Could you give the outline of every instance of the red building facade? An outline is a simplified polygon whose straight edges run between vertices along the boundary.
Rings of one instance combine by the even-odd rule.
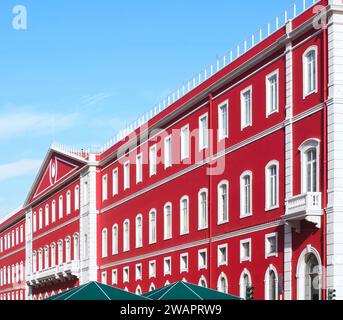
[[[326,299],[328,290],[336,289],[338,298],[343,298],[343,221],[340,217],[343,185],[343,154],[340,146],[343,139],[342,93],[343,77],[343,42],[339,35],[343,30],[343,2],[336,0],[318,1],[299,15],[300,8],[294,7],[294,19],[286,19],[286,23],[261,41],[251,38],[251,48],[224,58],[223,65],[214,66],[185,87],[181,88],[151,113],[98,153],[71,150],[60,146],[51,147],[23,207],[0,223],[0,299],[43,299],[92,280],[96,280],[140,294],[179,280],[183,280],[244,297],[248,287],[254,286],[254,299],[311,300]]]

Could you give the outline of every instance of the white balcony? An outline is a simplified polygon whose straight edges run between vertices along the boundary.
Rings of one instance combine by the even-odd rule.
[[[307,193],[301,195],[295,196],[287,200],[286,201],[286,213],[282,218],[289,223],[294,223],[298,228],[300,221],[305,220],[315,224],[319,229],[321,225],[321,217],[323,213],[322,204],[322,193]]]
[[[27,281],[28,285],[33,286],[38,286],[44,283],[51,282],[55,282],[62,281],[65,279],[69,279],[73,277],[79,277],[80,265],[79,261],[72,261],[67,263],[66,263],[44,270],[33,273],[27,275]]]

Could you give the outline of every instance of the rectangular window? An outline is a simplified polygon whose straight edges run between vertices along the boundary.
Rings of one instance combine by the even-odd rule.
[[[207,250],[205,249],[203,250],[199,250],[198,255],[198,268],[199,270],[206,269],[207,269]]]
[[[151,177],[157,174],[157,148],[155,144],[154,146],[150,147],[149,156],[149,165],[150,177]]]
[[[171,275],[172,271],[171,270],[171,259],[169,256],[168,258],[164,258],[164,275]]]
[[[190,138],[189,125],[185,125],[181,130],[181,161],[182,161],[188,158],[189,158],[190,151],[189,153],[190,146]]]
[[[117,167],[114,171],[113,169],[113,175],[112,188],[112,192],[113,196],[118,194],[118,170]]]
[[[278,70],[271,74],[266,77],[266,97],[267,117],[272,114],[278,112],[279,106],[279,98],[278,79],[279,75]]]
[[[130,188],[130,163],[128,160],[124,165],[124,190],[126,190]]]
[[[278,207],[278,196],[279,198],[278,191],[278,165],[276,162],[275,164],[271,164],[267,167],[266,172],[266,210],[270,210],[275,208]]]
[[[206,229],[208,226],[208,208],[207,193],[207,189],[204,189],[200,191],[198,197],[198,216],[199,214],[198,221],[199,219],[198,226],[199,230]]]
[[[228,183],[226,182],[222,182],[218,187],[218,224],[220,224],[227,223],[229,220],[228,207]]]
[[[107,282],[107,272],[105,271],[106,272],[102,272],[102,277],[101,275],[102,280],[102,284],[105,284],[106,286]]]
[[[171,205],[166,205],[164,209],[164,240],[167,240],[172,238],[172,209]]]
[[[108,198],[108,176],[106,175],[104,175],[102,179],[102,201],[106,201]]]
[[[2,254],[3,250],[3,238],[0,238],[0,251]]]
[[[149,215],[149,244],[153,244],[156,243],[156,231],[157,227],[156,218],[156,211],[154,210],[152,210]]]
[[[114,285],[118,284],[118,274],[117,269],[113,269],[115,270],[112,270],[112,284]]]
[[[138,155],[137,154],[136,161],[136,183],[139,183],[143,181],[143,159],[142,154]]]
[[[246,261],[250,261],[251,263],[251,239],[245,239],[247,240],[242,240],[240,243],[240,261],[242,262]]]
[[[180,257],[180,273],[184,272],[188,272],[188,253],[184,254],[181,254]]]
[[[45,208],[45,226],[48,226],[49,224],[49,208],[48,204]]]
[[[129,282],[129,267],[125,267],[124,269],[123,267],[123,282],[125,283]]]
[[[136,281],[141,280],[142,280],[142,264],[137,264],[136,267]]]
[[[228,101],[225,101],[225,102],[219,105],[218,108],[218,140],[220,141],[226,138],[228,138]]]
[[[241,177],[241,190],[240,194],[241,202],[241,215],[240,213],[241,218],[243,218],[248,217],[252,215],[252,177],[251,173],[247,173]]]
[[[249,87],[241,92],[241,130],[242,130],[247,127],[252,126],[252,87]]]
[[[277,233],[273,233],[271,234],[267,234],[265,240],[265,254],[266,258],[271,257],[277,257],[278,255],[278,235]]]
[[[155,278],[156,276],[156,261],[150,261],[149,264],[149,278]]]
[[[317,66],[317,47],[311,47],[311,48],[307,50],[304,54],[303,59],[303,78],[304,98],[309,95],[315,92],[317,92],[317,84],[318,80],[317,79],[318,75]]]
[[[228,265],[228,249],[227,244],[219,246],[218,247],[217,258],[218,266]]]
[[[199,151],[201,151],[207,148],[208,148],[208,118],[207,113],[199,118]]]
[[[16,228],[16,231],[15,242],[17,246],[19,243],[19,230],[20,229]]]
[[[34,212],[33,217],[33,232],[36,232],[37,230],[37,217],[36,212]]]
[[[172,140],[171,136],[167,137],[166,136],[164,143],[164,161],[165,169],[166,169],[172,166]]]

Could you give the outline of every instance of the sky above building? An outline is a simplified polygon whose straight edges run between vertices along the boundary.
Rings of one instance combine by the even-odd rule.
[[[237,44],[282,13],[284,9],[292,5],[292,0],[235,1],[223,0],[133,0],[129,1],[105,0],[92,1],[76,0],[51,0],[47,1],[33,0],[1,0],[0,5],[0,208],[0,217],[6,215],[23,203],[49,147],[53,141],[81,148],[103,145],[121,129],[154,106],[167,95],[215,60],[216,56],[222,56]],[[27,8],[27,30],[17,30],[13,28],[13,8],[19,4]]]

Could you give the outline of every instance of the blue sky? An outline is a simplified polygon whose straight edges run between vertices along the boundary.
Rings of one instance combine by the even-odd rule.
[[[289,0],[238,1],[218,0],[133,0],[129,1],[105,0],[92,1],[76,0],[1,0],[0,5],[0,172],[0,217],[9,213],[24,201],[42,161],[52,141],[56,140],[62,143],[79,147],[103,144],[123,127],[151,108],[173,90],[213,61],[217,55],[222,55],[263,25],[270,21],[293,2]],[[12,8],[18,4],[25,5],[28,13],[28,28],[24,32],[12,29]]]

